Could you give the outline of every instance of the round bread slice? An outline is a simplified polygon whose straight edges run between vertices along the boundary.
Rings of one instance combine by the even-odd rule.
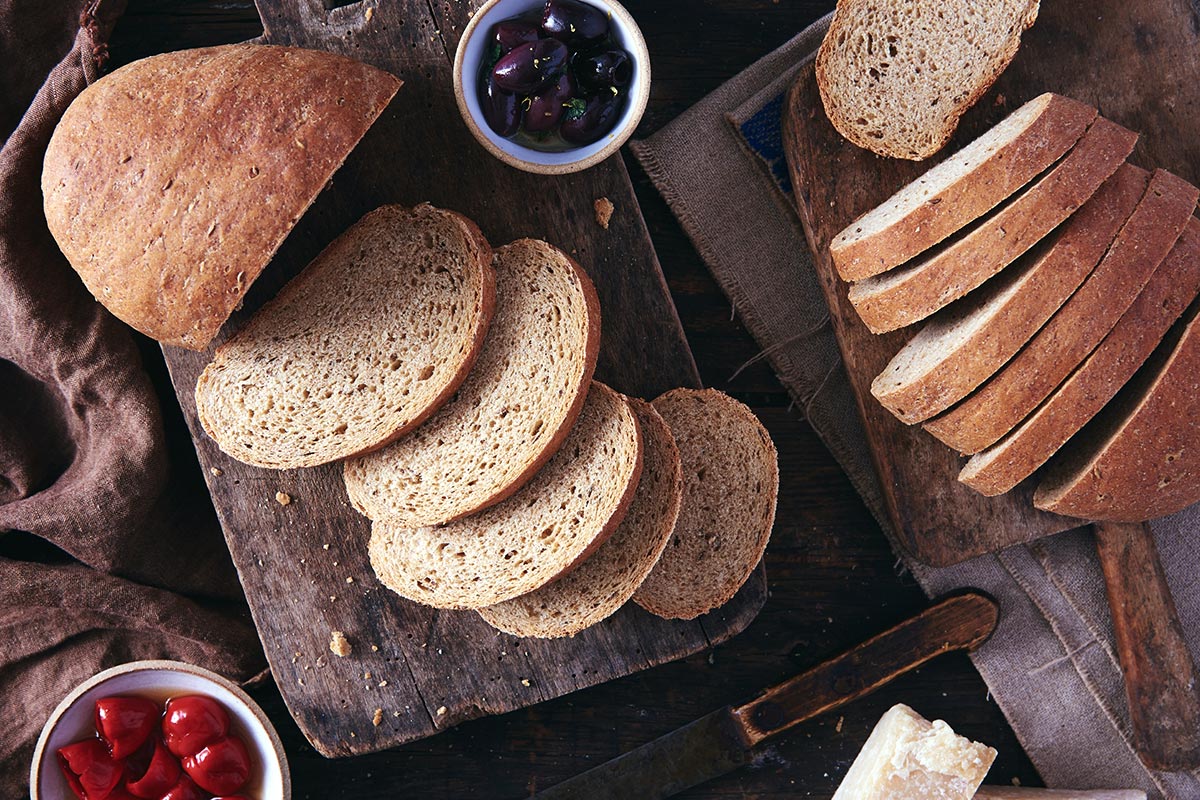
[[[614,614],[629,600],[657,563],[672,534],[680,510],[682,495],[682,472],[679,452],[670,429],[651,404],[635,399],[628,399],[638,419],[643,439],[643,470],[633,501],[625,518],[612,536],[586,561],[563,577],[531,593],[478,611],[484,620],[497,629],[521,637],[555,638],[574,635]]]
[[[436,608],[473,609],[494,605],[534,591],[573,569],[602,545],[622,521],[633,498],[642,469],[642,445],[637,418],[623,396],[594,380],[582,411],[564,444],[535,478],[507,500],[480,513],[443,526],[406,529],[391,520],[375,520],[368,551],[378,580],[401,596]]]
[[[496,298],[490,248],[475,224],[458,214],[425,205],[412,209],[388,205],[371,212],[331,244],[238,332],[221,346],[198,380],[196,391],[197,412],[202,425],[223,451],[246,464],[278,469],[308,467],[335,461],[383,446],[427,419],[463,382],[482,347]]]
[[[685,495],[672,538],[654,570],[634,595],[634,601],[652,613],[667,618],[692,619],[729,602],[748,579],[763,556],[774,522],[779,483],[776,449],[767,431],[747,406],[716,390],[676,389],[652,402],[670,427],[680,451]]]
[[[600,306],[593,286],[583,269],[562,252],[543,242],[526,238],[496,250],[497,311],[476,366],[454,399],[412,435],[369,456],[345,462],[344,479],[353,507],[372,519],[390,519],[396,527],[412,528],[448,522],[476,512],[511,496],[537,472],[561,445],[583,405],[597,358],[600,338]]]
[[[388,73],[340,55],[308,49],[251,44],[238,44],[165,53],[128,64],[91,85],[73,101],[55,130],[45,156],[41,182],[47,223],[58,245],[91,293],[115,316],[157,341],[196,350],[205,349],[296,223],[398,90],[400,81]]]

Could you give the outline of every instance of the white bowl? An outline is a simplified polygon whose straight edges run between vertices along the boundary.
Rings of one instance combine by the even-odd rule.
[[[57,750],[66,745],[94,735],[94,702],[103,697],[122,694],[144,695],[157,700],[187,694],[201,694],[216,700],[228,710],[252,756],[259,779],[252,795],[261,800],[291,800],[291,785],[287,759],[277,733],[259,706],[235,684],[211,671],[185,663],[172,661],[138,661],[108,669],[87,680],[67,695],[50,716],[37,742],[30,774],[31,800],[74,800],[58,763]]]
[[[651,76],[649,53],[640,30],[626,9],[613,0],[583,0],[609,14],[616,41],[630,53],[634,68],[625,107],[612,130],[595,143],[559,152],[542,151],[521,145],[494,132],[484,119],[478,93],[480,65],[484,60],[488,47],[488,33],[494,24],[542,8],[540,0],[487,0],[474,15],[464,31],[457,48],[453,74],[455,95],[462,117],[477,140],[493,155],[510,165],[526,171],[545,174],[563,174],[583,170],[604,160],[617,151],[629,138],[640,121],[648,101]]]

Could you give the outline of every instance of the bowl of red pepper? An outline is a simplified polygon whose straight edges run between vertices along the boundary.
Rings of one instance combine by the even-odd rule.
[[[31,800],[291,800],[291,785],[286,756],[276,731],[258,705],[235,684],[208,670],[185,663],[169,661],[140,661],[114,667],[94,676],[72,691],[51,714],[37,742],[30,774]]]
[[[475,13],[459,41],[454,68],[454,90],[459,109],[471,133],[492,155],[521,170],[545,174],[565,174],[588,168],[611,156],[628,140],[642,117],[649,97],[650,61],[644,38],[630,14],[614,0],[489,0]]]

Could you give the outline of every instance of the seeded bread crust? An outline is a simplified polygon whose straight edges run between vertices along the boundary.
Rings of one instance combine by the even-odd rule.
[[[46,153],[41,182],[47,222],[58,245],[91,293],[117,317],[157,341],[196,350],[205,349],[295,224],[402,85],[390,74],[345,57],[321,51],[266,45],[239,44],[167,53],[132,63],[95,82],[70,105],[56,129]]]
[[[1061,95],[1047,93],[1030,100],[984,134],[907,185],[882,204],[856,219],[830,242],[830,255],[843,281],[856,281],[877,275],[910,260],[977,219],[1022,188],[1057,161],[1074,146],[1097,115],[1097,109]]]
[[[1194,302],[1152,358],[1094,422],[1057,453],[1035,493],[1034,503],[1040,509],[1090,520],[1125,522],[1141,522],[1172,514],[1200,501],[1200,301]]]
[[[507,500],[480,513],[442,526],[405,529],[388,520],[375,520],[368,551],[378,580],[401,596],[436,608],[475,609],[498,604],[533,591],[570,572],[599,548],[623,520],[635,494],[642,469],[642,443],[637,418],[623,396],[594,380],[584,408],[566,441],[535,478]]]
[[[1153,275],[1150,282],[1105,339],[1087,359],[1032,415],[995,445],[971,457],[958,479],[985,495],[994,496],[1009,490],[1031,475],[1106,405],[1153,352],[1178,318],[1200,293],[1200,221],[1193,217],[1170,253]]]
[[[565,576],[533,592],[478,611],[484,620],[497,629],[522,637],[555,638],[574,635],[616,613],[633,595],[657,563],[673,532],[680,510],[682,495],[682,475],[679,452],[670,429],[650,403],[640,400],[628,399],[638,419],[643,439],[643,470],[633,501],[625,518],[612,536],[591,557]]]
[[[899,419],[908,424],[918,423],[942,412],[965,397],[1010,360],[1071,296],[1096,266],[1146,190],[1150,173],[1125,163],[1080,210],[1030,252],[975,293],[937,313],[893,359],[871,385],[872,394]]]
[[[585,402],[598,355],[601,329],[599,301],[592,283],[582,268],[559,249],[538,240],[524,239],[501,248],[496,252],[497,311],[477,363],[455,397],[424,425],[390,447],[344,464],[344,479],[352,506],[371,519],[389,519],[398,527],[411,528],[450,522],[499,503],[520,489],[550,459],[568,435]]]
[[[676,389],[661,396],[652,402],[672,430],[679,448],[683,473],[684,497],[675,530],[656,567],[634,595],[634,601],[651,613],[667,618],[692,619],[729,602],[749,577],[763,556],[774,522],[779,482],[777,453],[769,434],[748,407],[716,390]]]
[[[1036,244],[1088,200],[1117,169],[1133,149],[1138,134],[1098,117],[1074,148],[1061,162],[1023,191],[1002,204],[972,226],[904,266],[854,284],[849,291],[849,299],[869,329],[881,334],[918,322],[975,289]]]
[[[835,128],[852,143],[884,156],[920,160],[935,154],[949,141],[961,117],[997,79],[1016,54],[1022,33],[1035,22],[1040,4],[1026,0],[997,0],[987,3],[902,2],[898,0],[840,0],[815,61],[816,77],[825,111]]]
[[[932,435],[963,454],[974,454],[992,445],[1027,417],[1094,349],[1130,307],[1174,245],[1193,214],[1200,191],[1187,182],[1161,169],[1154,173],[1145,194],[1117,236],[1107,254],[1083,285],[1016,357],[965,401],[923,425]]]
[[[195,395],[200,423],[223,451],[242,462],[276,470],[315,466],[380,448],[423,422],[450,398],[467,376],[482,347],[496,301],[491,249],[476,226],[460,214],[425,205],[412,209],[387,205],[368,214],[329,246],[231,338],[222,344],[198,380]]]

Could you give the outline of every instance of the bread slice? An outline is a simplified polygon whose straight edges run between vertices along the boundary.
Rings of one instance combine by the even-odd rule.
[[[476,226],[460,214],[425,205],[410,209],[392,205],[370,212],[328,247],[218,350],[199,378],[195,394],[199,421],[224,452],[245,463],[277,469],[307,467],[338,460],[383,446],[427,419],[462,383],[480,351],[496,299],[491,249]]]
[[[915,257],[994,208],[1055,163],[1073,147],[1098,114],[1095,108],[1060,95],[1047,92],[1025,103],[991,129],[899,191],[882,204],[858,218],[830,242],[830,255],[841,277],[847,281],[858,281],[886,271]]]
[[[873,382],[870,391],[893,414],[908,424],[924,421],[957,403],[1010,360],[1075,291],[1095,267],[1146,190],[1149,174],[1125,163],[1078,212],[1021,259],[980,290],[934,315]]]
[[[1098,417],[1054,457],[1034,495],[1037,508],[1084,519],[1123,522],[1140,522],[1172,514],[1200,501],[1200,300],[1192,305],[1146,365]]]
[[[961,116],[994,82],[1016,54],[1022,32],[1034,23],[1040,6],[1036,0],[995,0],[985,3],[906,2],[902,0],[840,0],[816,59],[816,78],[826,113],[836,129],[854,144],[885,156],[921,160],[939,151],[951,137]]]
[[[370,561],[380,581],[401,596],[436,608],[479,609],[530,593],[569,572],[599,548],[623,520],[634,495],[642,469],[642,445],[637,419],[624,397],[594,380],[581,414],[562,447],[539,473],[511,498],[480,513],[443,526],[406,529],[391,520],[375,520],[369,546]]]
[[[990,446],[1021,422],[1085,359],[1127,311],[1176,242],[1193,213],[1200,191],[1172,174],[1159,170],[1153,174],[1145,195],[1121,229],[1108,252],[1084,284],[1017,356],[966,400],[945,413],[925,423],[926,430],[961,453],[974,454]]]
[[[164,53],[126,65],[88,87],[68,108],[50,140],[41,179],[46,220],[58,244],[91,293],[121,320],[158,341],[195,350],[205,349],[296,223],[398,90],[402,82],[386,72],[330,52],[254,44],[240,44]]]
[[[960,473],[960,480],[985,495],[994,496],[1009,490],[1031,475],[1108,403],[1152,353],[1174,323],[1200,292],[1200,221],[1193,217],[1176,244],[1134,303],[1091,355],[1029,418],[993,446],[973,456]]]
[[[628,399],[638,419],[643,439],[643,467],[641,477],[629,511],[612,536],[586,561],[563,577],[531,593],[478,611],[484,620],[498,629],[520,637],[555,638],[574,635],[614,614],[629,600],[657,563],[672,534],[680,510],[682,495],[682,476],[679,452],[670,429],[652,405],[641,400]]]
[[[676,389],[652,401],[673,432],[682,460],[684,496],[679,518],[670,542],[656,567],[634,595],[634,600],[649,612],[668,618],[691,619],[729,602],[752,573],[763,556],[774,522],[779,482],[776,448],[766,430],[747,406],[716,390]]]
[[[972,226],[904,266],[850,286],[849,299],[869,329],[879,334],[906,326],[925,318],[978,287],[1030,248],[1084,204],[1117,169],[1132,150],[1138,135],[1102,118],[1098,118],[1064,159],[1022,192],[996,208]]]
[[[390,519],[397,527],[417,527],[444,523],[479,511],[512,495],[540,469],[564,441],[586,398],[597,359],[601,330],[599,302],[593,285],[581,267],[561,251],[543,242],[524,238],[499,249],[496,254],[497,311],[475,367],[452,401],[416,431],[389,447],[345,464],[344,479],[352,505],[371,519]]]

